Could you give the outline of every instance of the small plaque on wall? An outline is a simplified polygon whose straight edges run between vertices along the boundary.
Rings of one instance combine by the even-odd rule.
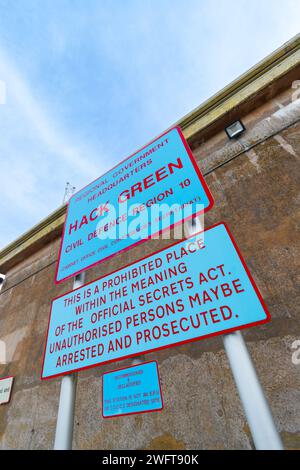
[[[10,376],[11,377],[0,378],[0,405],[9,403],[11,397],[11,393],[14,379],[14,377]]]

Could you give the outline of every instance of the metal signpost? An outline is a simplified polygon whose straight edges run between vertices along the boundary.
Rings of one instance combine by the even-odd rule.
[[[62,378],[58,411],[54,446],[54,450],[72,450],[72,444],[74,424],[74,417],[76,393],[77,381],[77,374],[69,374],[71,375],[66,375]],[[84,284],[85,273],[81,273],[74,278],[73,289],[76,289],[80,287]]]
[[[240,330],[229,333],[222,336],[224,346],[245,413],[253,439],[256,450],[283,450],[282,442],[278,432],[271,412],[246,345]],[[199,230],[200,224],[199,219],[194,219],[193,224],[189,224],[189,233],[192,235]]]
[[[223,340],[224,346],[241,400],[253,439],[256,450],[283,450],[282,441],[276,427],[267,401],[257,375],[246,345],[241,332],[237,331],[236,332],[224,335]]]

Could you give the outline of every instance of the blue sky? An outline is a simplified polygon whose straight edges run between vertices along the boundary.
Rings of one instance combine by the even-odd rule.
[[[0,79],[6,84],[6,103],[0,105],[0,210],[1,214],[0,237],[0,248],[5,246],[61,205],[67,180],[79,189],[146,143],[293,36],[298,33],[300,13],[299,0],[97,0],[0,0]]]

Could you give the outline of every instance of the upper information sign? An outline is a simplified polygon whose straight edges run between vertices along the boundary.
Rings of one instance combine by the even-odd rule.
[[[108,258],[166,230],[194,216],[209,210],[213,204],[213,200],[194,158],[179,128],[174,128],[163,135],[72,196],[69,202],[56,272],[55,282],[60,282]]]
[[[174,244],[154,254],[85,285],[53,300],[51,310],[43,365],[42,378],[49,378],[74,371],[168,347],[266,322],[270,318],[261,296],[226,225],[221,223],[187,239]]]

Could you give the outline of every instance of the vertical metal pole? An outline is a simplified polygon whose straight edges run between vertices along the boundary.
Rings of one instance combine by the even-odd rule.
[[[223,338],[224,347],[231,367],[232,372],[240,397],[251,432],[255,446],[257,450],[282,450],[283,447],[280,436],[277,430],[267,401],[260,383],[243,337],[240,330],[232,333],[224,335]]]
[[[55,437],[54,450],[72,450],[72,445],[74,422],[74,416],[77,380],[77,373],[63,376],[61,383],[60,395]],[[85,273],[81,273],[74,278],[73,289],[76,289],[84,284]]]
[[[257,450],[282,450],[283,446],[280,436],[277,430],[267,401],[260,383],[254,366],[248,351],[246,344],[240,331],[237,331],[232,333],[223,335],[223,343],[240,397],[251,432],[255,446]],[[201,223],[198,219],[194,219],[190,224],[188,228],[189,234],[192,235],[201,230]]]
[[[77,374],[73,374],[71,375],[67,375],[62,378],[61,385],[59,404],[54,445],[54,450],[71,450],[72,448],[73,431],[74,423],[74,416],[75,402],[77,379]]]

